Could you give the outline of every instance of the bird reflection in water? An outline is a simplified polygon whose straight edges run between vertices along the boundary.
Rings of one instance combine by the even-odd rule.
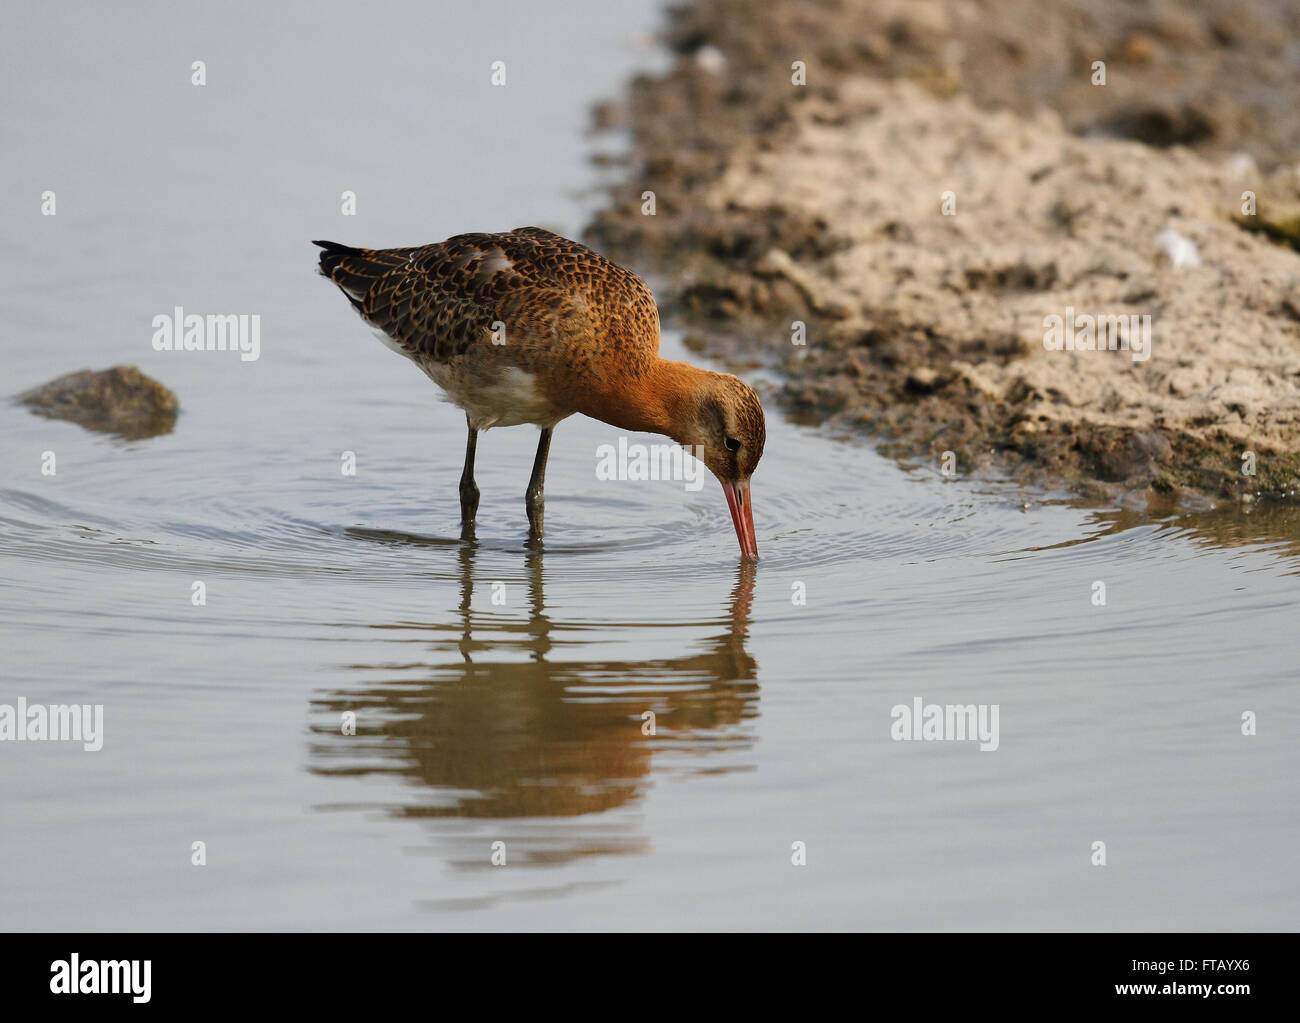
[[[717,635],[689,641],[681,655],[640,660],[581,660],[583,647],[625,635],[628,629],[673,629],[681,626],[619,622],[606,625],[552,619],[545,603],[543,557],[537,546],[525,553],[526,620],[474,609],[476,544],[458,544],[460,597],[457,622],[378,626],[409,642],[412,629],[444,655],[431,664],[402,662],[401,677],[323,694],[312,702],[311,769],[317,774],[354,776],[381,773],[400,775],[416,783],[401,805],[384,807],[400,817],[424,819],[437,837],[435,853],[457,867],[488,867],[490,841],[505,840],[510,863],[561,863],[585,856],[649,851],[637,813],[610,813],[635,803],[648,786],[652,772],[748,769],[732,757],[724,765],[701,764],[700,756],[749,748],[758,707],[757,664],[745,649],[753,595],[755,564],[741,561],[722,619],[688,623],[697,636],[700,624],[722,626]],[[342,735],[339,723],[345,710],[356,713],[356,735]],[[654,711],[655,735],[644,734],[644,712]],[[394,671],[391,663],[354,666],[367,672]],[[480,604],[492,581],[478,580]]]

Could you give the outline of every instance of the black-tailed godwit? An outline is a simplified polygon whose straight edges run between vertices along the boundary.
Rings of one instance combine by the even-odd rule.
[[[371,250],[320,240],[319,272],[335,282],[387,347],[412,360],[467,414],[468,438],[460,489],[463,528],[472,530],[480,496],[473,475],[477,433],[492,427],[535,424],[542,430],[525,502],[532,536],[542,535],[544,475],[554,425],[577,412],[626,430],[665,434],[697,454],[721,482],[744,557],[757,558],[749,481],[765,447],[765,418],[757,393],[738,378],[659,357],[659,316],[651,292],[641,279],[585,246],[533,226],[498,234],[467,233],[422,247]]]

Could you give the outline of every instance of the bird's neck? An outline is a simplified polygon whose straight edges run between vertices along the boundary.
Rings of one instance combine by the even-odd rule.
[[[657,359],[644,374],[602,394],[595,395],[590,407],[580,411],[629,432],[647,432],[665,434],[684,444],[683,426],[692,420],[699,404],[699,394],[708,372],[685,362]]]

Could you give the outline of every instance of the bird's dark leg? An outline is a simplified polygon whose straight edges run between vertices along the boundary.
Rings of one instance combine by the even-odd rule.
[[[552,428],[544,428],[541,432],[531,477],[526,495],[526,505],[530,527],[530,536],[537,538],[543,535],[544,483],[546,466],[552,432]]]
[[[467,416],[468,436],[464,466],[459,486],[461,513],[462,531],[472,533],[480,495],[474,480],[474,464],[476,448],[477,432]]]

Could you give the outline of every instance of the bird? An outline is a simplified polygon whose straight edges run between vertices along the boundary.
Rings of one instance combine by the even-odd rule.
[[[525,501],[531,539],[543,536],[545,474],[553,429],[566,418],[579,412],[623,430],[664,434],[696,455],[721,483],[744,560],[758,560],[749,481],[765,449],[765,417],[758,394],[739,377],[660,357],[659,308],[643,279],[582,244],[535,226],[496,233],[466,233],[419,247],[366,249],[320,240],[318,272],[336,285],[385,346],[414,362],[465,413],[468,435],[460,489],[462,535],[473,535],[480,495],[473,477],[477,436],[489,428],[535,424],[541,431]]]

